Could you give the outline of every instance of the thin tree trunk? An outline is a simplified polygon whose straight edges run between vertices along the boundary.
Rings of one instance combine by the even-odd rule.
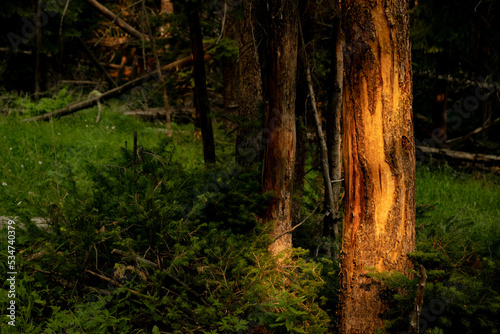
[[[239,71],[237,59],[232,57],[225,57],[223,61],[223,94],[225,117],[225,125],[228,130],[233,124],[233,120],[237,114],[239,89],[238,85],[239,77]],[[223,19],[221,35],[220,36],[236,41],[238,40],[240,26],[238,20],[236,11],[231,8],[230,9],[226,2],[223,9]]]
[[[344,92],[343,143],[346,198],[340,273],[341,283],[339,302],[339,333],[374,333],[377,329],[384,328],[383,314],[389,307],[381,300],[382,284],[367,275],[370,268],[381,271],[406,273],[413,266],[407,254],[414,250],[415,238],[415,152],[412,115],[412,80],[408,5],[407,1],[376,0],[369,2],[362,0],[344,0],[342,7],[346,49],[344,53],[345,72],[344,77]]]
[[[323,132],[315,97],[311,75],[306,52],[304,40],[301,28],[300,28],[300,39],[302,44],[304,64],[308,89],[311,105],[313,112],[319,144],[320,156],[323,179],[324,183],[325,199],[326,206],[325,211],[326,216],[333,214],[335,209],[330,174],[330,170],[328,162],[327,147],[325,137]],[[333,239],[336,240],[336,235],[333,235]]]
[[[414,310],[410,321],[410,325],[409,329],[408,334],[419,334],[420,332],[419,324],[419,320],[422,309],[424,298],[425,286],[427,277],[425,269],[421,264],[420,266],[420,274],[419,281],[417,289],[417,294],[416,299],[414,305]]]
[[[161,83],[162,89],[162,95],[164,103],[165,112],[167,127],[167,136],[170,137],[172,136],[171,125],[171,115],[169,106],[166,82],[162,74],[160,62],[156,48],[154,36],[151,27],[145,5],[145,0],[143,0],[142,5],[142,10],[143,14],[148,30],[148,32],[151,37],[151,46],[154,57],[158,75]]]
[[[433,138],[435,142],[441,144],[446,142],[447,136],[447,105],[448,91],[447,84],[446,80],[437,79],[434,89],[434,101],[433,105],[432,114],[433,123],[435,128],[432,134]]]
[[[329,93],[327,109],[325,115],[327,140],[328,162],[330,169],[330,174],[332,185],[332,195],[334,203],[334,207],[331,215],[325,216],[323,230],[323,236],[328,239],[332,239],[338,246],[339,222],[341,216],[340,209],[340,193],[342,185],[341,179],[342,173],[342,131],[341,127],[342,115],[342,99],[343,77],[343,36],[341,28],[341,15],[339,3],[335,6],[336,16],[333,22],[332,35],[331,63],[329,83]],[[334,258],[338,259],[340,248],[332,250]]]
[[[36,27],[36,48],[35,71],[35,100],[38,100],[41,90],[41,84],[42,86],[41,79],[40,56],[42,44],[41,16],[42,10],[42,0],[38,0],[35,25]]]
[[[292,246],[292,238],[291,233],[283,233],[291,230],[291,209],[293,185],[293,174],[295,159],[295,102],[298,32],[298,19],[297,2],[293,0],[271,0],[268,4],[268,17],[270,29],[268,30],[269,46],[265,63],[267,68],[265,80],[266,116],[266,150],[263,174],[263,192],[272,191],[275,196],[268,208],[265,220],[273,222],[272,236],[274,240],[269,247],[271,254],[276,255],[283,252],[287,255]]]
[[[196,5],[193,1],[186,1],[186,13],[189,24],[190,35],[194,62],[194,68],[193,73],[195,84],[195,106],[200,117],[200,122],[202,135],[204,159],[205,163],[216,163],[214,138],[212,126],[212,122],[210,116],[210,112],[207,87],[206,86],[206,79],[204,59],[204,53],[201,28],[199,14]]]

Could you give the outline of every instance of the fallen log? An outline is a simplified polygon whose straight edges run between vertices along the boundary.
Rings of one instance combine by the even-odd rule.
[[[452,151],[454,150],[436,148],[423,146],[416,146],[416,149],[421,151],[422,153],[431,154],[439,154],[450,158],[469,161],[476,162],[500,162],[500,156],[494,155],[490,155],[475,153],[471,153],[459,151]]]
[[[160,120],[164,121],[166,120],[164,108],[153,108],[155,109],[143,110],[136,110],[128,111],[124,112],[125,115],[134,116],[146,121],[156,121]],[[193,122],[193,108],[170,107],[171,111],[172,121],[179,124],[185,124]]]
[[[153,79],[158,80],[158,73],[156,72],[151,73],[130,81],[123,85],[105,92],[99,96],[80,102],[69,105],[64,108],[48,113],[22,120],[25,122],[46,120],[56,116],[59,117],[68,115],[83,109],[86,109],[92,107],[105,100],[112,98],[143,84]],[[162,72],[175,72],[180,68],[188,65],[192,63],[193,59],[192,54],[186,57],[169,64],[162,67]],[[209,59],[211,55],[205,55],[205,59]]]

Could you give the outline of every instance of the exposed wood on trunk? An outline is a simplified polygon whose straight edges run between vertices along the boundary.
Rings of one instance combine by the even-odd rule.
[[[136,37],[140,39],[144,38],[149,41],[149,36],[145,36],[140,32],[131,26],[107,8],[95,0],[84,0],[88,3],[101,12],[105,16],[112,21],[123,30],[131,35]]]
[[[291,250],[292,244],[292,237],[290,233],[282,234],[291,229],[291,209],[293,185],[293,174],[295,159],[295,101],[298,33],[297,10],[297,2],[293,0],[276,1],[272,0],[268,3],[267,22],[270,28],[267,32],[269,37],[265,61],[266,71],[262,73],[264,77],[264,91],[266,103],[266,135],[266,149],[263,174],[263,192],[272,191],[275,196],[268,208],[266,215],[266,221],[273,221],[272,237],[282,236],[274,240],[269,247],[269,251],[275,255],[283,252],[287,256]]]
[[[383,284],[368,276],[368,268],[390,272],[397,271],[407,275],[412,265],[407,253],[414,250],[415,238],[415,157],[412,112],[412,82],[408,3],[403,0],[376,0],[367,2],[363,0],[345,0],[342,4],[342,21],[345,38],[344,64],[343,141],[345,189],[346,193],[340,276],[340,285],[338,333],[372,333],[384,327],[383,313],[389,308],[380,297]]]
[[[431,154],[438,154],[443,155],[450,158],[469,161],[478,162],[493,162],[500,161],[500,156],[494,155],[488,155],[484,154],[463,152],[459,151],[455,151],[447,149],[436,148],[423,146],[417,146],[416,148],[424,153]]]
[[[420,269],[419,281],[417,287],[417,294],[415,302],[414,310],[410,321],[410,325],[409,329],[408,334],[416,334],[420,333],[419,322],[420,315],[422,310],[422,307],[424,299],[425,286],[427,277],[425,269],[421,264]]]
[[[108,91],[97,97],[84,101],[72,104],[64,108],[49,113],[22,120],[25,122],[45,120],[48,120],[53,117],[59,117],[68,115],[83,109],[89,108],[97,105],[98,101],[102,101],[117,96],[126,92],[133,88],[141,85],[155,78],[159,74],[155,72],[143,76],[134,80],[129,81],[123,85]],[[191,64],[193,61],[193,55],[189,56],[162,67],[162,71],[167,72],[174,72],[179,68]]]
[[[238,67],[237,86],[238,84],[237,109],[239,119],[236,139],[235,158],[236,162],[243,166],[247,166],[261,160],[261,138],[257,133],[262,127],[262,118],[259,109],[262,102],[262,82],[261,71],[257,51],[257,42],[254,37],[258,25],[256,23],[256,8],[252,6],[255,3],[251,0],[243,0],[244,21],[240,23],[241,28],[239,32],[239,56],[237,64]]]
[[[206,80],[202,34],[199,16],[199,12],[196,6],[197,4],[191,1],[187,1],[185,7],[187,17],[189,24],[190,37],[194,63],[193,75],[195,84],[194,91],[194,97],[196,110],[200,117],[200,122],[202,135],[204,159],[205,163],[216,163],[214,136],[212,126],[212,121],[210,117],[210,110]]]
[[[114,87],[118,87],[117,83],[116,83],[99,61],[81,38],[78,38],[79,43],[81,44],[84,50],[92,62],[103,75],[108,82]]]
[[[343,182],[333,182],[336,180],[340,180],[342,176],[342,131],[341,127],[342,115],[343,64],[343,36],[341,26],[341,12],[339,3],[335,2],[334,8],[335,16],[332,26],[331,59],[327,108],[324,114],[326,122],[326,140],[328,155],[328,162],[330,169],[330,176],[332,180],[332,194],[334,205],[331,215],[324,217],[323,236],[334,241],[338,246],[340,239],[338,241],[340,213],[340,193]],[[338,260],[340,248],[334,250],[333,255]]]

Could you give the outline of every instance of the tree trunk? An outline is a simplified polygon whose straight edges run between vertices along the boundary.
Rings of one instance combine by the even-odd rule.
[[[41,16],[42,10],[42,0],[38,0],[36,15],[35,17],[36,19],[35,26],[36,24],[36,38],[35,73],[35,100],[38,100],[41,92],[42,81],[40,61],[40,56],[42,44]]]
[[[329,83],[328,103],[325,115],[327,140],[328,160],[332,185],[332,194],[334,202],[334,207],[331,214],[324,217],[323,236],[332,240],[334,244],[338,244],[339,225],[340,213],[340,192],[342,184],[341,180],[342,172],[342,131],[341,127],[342,113],[343,64],[343,36],[341,28],[341,16],[340,7],[337,2],[334,9],[336,17],[334,18],[332,30],[331,59]],[[338,259],[339,249],[334,249],[333,254],[334,258]]]
[[[256,9],[252,0],[243,0],[244,21],[239,24],[243,26],[240,31],[239,36],[238,81],[238,93],[237,100],[238,118],[239,118],[235,150],[236,162],[243,166],[247,166],[260,160],[261,158],[260,151],[261,139],[257,132],[262,128],[262,118],[258,108],[262,103],[262,80],[256,41],[255,36],[257,28],[256,19],[257,21]]]
[[[225,123],[226,129],[230,129],[233,124],[234,119],[237,114],[239,89],[238,90],[239,70],[237,60],[235,57],[225,57],[223,60],[223,96],[225,116]],[[223,19],[221,36],[236,41],[238,40],[240,27],[238,20],[236,11],[232,8],[228,8],[227,3],[222,10]]]
[[[265,63],[267,67],[266,75],[264,79],[266,108],[266,150],[263,174],[263,192],[272,191],[275,196],[266,212],[266,221],[273,221],[273,241],[269,247],[270,252],[275,255],[282,252],[288,253],[292,246],[292,237],[290,233],[284,233],[291,230],[291,210],[293,183],[293,174],[295,159],[295,102],[298,32],[297,2],[293,0],[271,0],[268,4],[269,39],[268,50]]]
[[[448,93],[447,84],[446,80],[442,79],[437,79],[434,89],[434,96],[435,96],[433,104],[432,117],[434,126],[434,130],[432,134],[434,141],[439,144],[446,142],[447,136],[447,101]]]
[[[201,28],[198,9],[193,1],[187,1],[185,9],[189,25],[190,34],[194,64],[193,74],[195,83],[195,91],[194,93],[195,107],[200,117],[200,123],[202,135],[204,159],[205,163],[215,163],[216,159],[215,154],[215,145],[209,106],[208,93],[206,85],[206,79],[204,59],[204,53]]]
[[[346,191],[345,218],[342,235],[343,241],[341,256],[341,291],[339,303],[339,333],[372,333],[385,326],[381,316],[389,307],[381,300],[382,284],[367,276],[370,267],[380,271],[398,271],[404,273],[412,266],[407,253],[414,250],[415,228],[415,153],[412,117],[412,78],[410,52],[408,2],[404,1],[375,0],[370,2],[359,0],[345,0],[342,5],[346,49],[344,53],[344,93],[343,140],[345,187]]]

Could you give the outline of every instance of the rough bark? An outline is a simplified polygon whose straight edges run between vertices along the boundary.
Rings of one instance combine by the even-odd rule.
[[[268,208],[265,220],[273,222],[272,238],[276,238],[269,247],[269,251],[275,255],[285,251],[285,256],[292,248],[292,237],[290,233],[282,233],[291,230],[291,210],[293,183],[293,174],[295,158],[295,102],[298,32],[297,2],[293,0],[280,1],[272,0],[268,4],[268,18],[269,22],[268,39],[268,50],[265,63],[267,67],[265,79],[266,119],[266,149],[263,174],[263,192],[272,191],[275,196]]]
[[[344,89],[343,142],[345,186],[345,215],[342,235],[343,241],[341,256],[341,288],[339,300],[339,333],[372,333],[385,326],[381,316],[388,307],[381,298],[381,283],[367,276],[369,268],[382,271],[406,273],[411,266],[407,253],[414,250],[415,228],[415,153],[412,116],[412,78],[410,54],[408,2],[404,1],[375,0],[370,2],[359,0],[344,0],[342,7],[345,38],[344,65]]]
[[[214,138],[210,114],[210,110],[206,80],[202,34],[198,10],[195,3],[191,1],[187,1],[185,6],[187,18],[189,22],[189,27],[194,64],[193,74],[195,83],[194,94],[195,107],[199,116],[202,135],[204,159],[205,163],[216,163]]]
[[[236,162],[243,166],[247,166],[258,161],[260,157],[260,149],[261,139],[257,132],[262,128],[262,118],[258,108],[262,103],[262,80],[257,49],[256,33],[257,29],[256,19],[256,9],[252,0],[243,0],[244,21],[240,23],[241,29],[239,33],[239,56],[237,64],[238,68],[238,83],[237,110],[239,122],[237,131],[235,155],[236,157]]]

